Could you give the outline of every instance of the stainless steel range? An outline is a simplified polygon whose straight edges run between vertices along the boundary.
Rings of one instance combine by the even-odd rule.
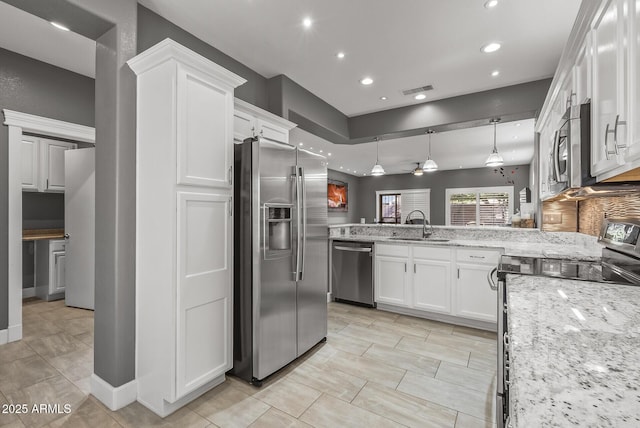
[[[512,413],[509,408],[509,335],[507,319],[507,274],[529,275],[607,283],[613,283],[634,286],[640,285],[640,219],[606,219],[602,227],[598,241],[604,245],[601,260],[595,261],[511,256],[507,255],[502,256],[499,265],[492,273],[497,272],[498,284],[494,283],[491,274],[488,278],[491,286],[498,290],[498,336],[497,381],[497,416],[498,428],[509,427],[509,415]]]

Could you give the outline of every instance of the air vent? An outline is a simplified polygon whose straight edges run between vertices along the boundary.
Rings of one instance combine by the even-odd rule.
[[[432,85],[427,85],[425,86],[411,89],[403,90],[402,93],[406,96],[411,95],[422,92],[429,91],[434,89]]]

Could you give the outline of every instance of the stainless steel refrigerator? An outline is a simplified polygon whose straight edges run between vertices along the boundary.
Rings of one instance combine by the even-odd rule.
[[[235,146],[234,159],[235,176],[234,273],[234,368],[229,372],[259,386],[262,380],[285,366],[326,338],[327,329],[328,252],[327,199],[327,170],[325,157],[286,144],[275,142],[261,137],[246,140]]]

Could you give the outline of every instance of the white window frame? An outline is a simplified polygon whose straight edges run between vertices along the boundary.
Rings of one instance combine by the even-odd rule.
[[[424,214],[429,222],[431,223],[430,213],[431,203],[430,193],[431,189],[429,188],[424,188],[422,189],[413,189],[391,190],[384,190],[376,191],[376,197],[375,202],[376,208],[376,219],[380,220],[381,216],[380,209],[380,197],[383,195],[390,195],[401,194],[401,205],[402,203],[402,194],[421,193],[426,193],[428,202],[428,208]],[[401,218],[401,224],[403,224],[403,219]],[[401,213],[402,216],[402,210]]]
[[[476,193],[476,201],[480,193],[508,193],[509,203],[508,212],[513,214],[514,198],[514,186],[494,186],[492,187],[484,187],[462,188],[449,188],[445,189],[445,223],[447,226],[451,226],[451,210],[450,199],[452,194],[467,193]],[[480,208],[479,204],[476,204],[476,223],[480,217],[479,212]]]

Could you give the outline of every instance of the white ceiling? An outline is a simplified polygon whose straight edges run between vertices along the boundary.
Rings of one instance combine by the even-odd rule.
[[[493,147],[493,125],[476,127],[432,134],[431,158],[438,164],[439,170],[482,168]],[[376,160],[376,146],[374,142],[352,145],[334,144],[296,127],[290,134],[290,142],[311,151],[327,156],[329,168],[357,176],[368,175]],[[379,141],[379,161],[387,174],[401,174],[410,172],[417,166],[416,162],[424,163],[428,153],[428,135]],[[518,165],[529,164],[533,157],[534,119],[529,119],[515,122],[497,124],[496,137],[498,151],[503,157],[506,165]]]
[[[422,102],[552,77],[578,11],[580,0],[501,0],[496,8],[484,8],[485,0],[184,0],[139,0],[142,4],[268,78],[283,73],[348,116],[418,103],[412,97],[401,95],[402,90],[431,84],[435,87]],[[492,54],[483,54],[480,46],[493,41],[502,42],[502,49]],[[372,76],[375,84],[365,87],[358,83],[363,76]],[[304,29],[301,21],[308,16],[313,20],[312,28]],[[339,51],[345,51],[346,57],[340,61],[334,56]],[[496,68],[501,74],[495,78],[489,75]],[[380,101],[380,96],[388,96],[388,101]]]
[[[66,32],[56,29],[47,21],[0,1],[0,47],[89,77],[95,78],[95,41],[70,31]]]

